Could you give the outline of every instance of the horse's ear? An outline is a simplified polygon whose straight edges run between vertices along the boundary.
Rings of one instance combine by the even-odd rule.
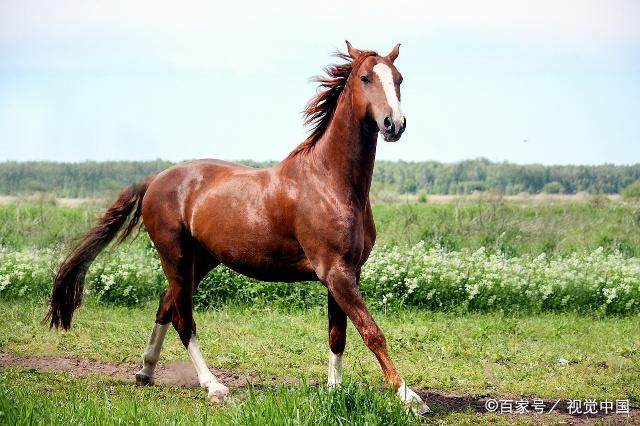
[[[398,43],[386,57],[386,59],[390,61],[392,63],[396,60],[399,54],[400,43]]]
[[[353,47],[349,41],[347,40],[345,40],[347,46],[347,50],[349,55],[353,60],[361,54],[361,51]]]

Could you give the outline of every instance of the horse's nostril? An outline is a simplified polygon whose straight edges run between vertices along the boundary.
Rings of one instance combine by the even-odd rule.
[[[390,129],[393,125],[392,121],[391,121],[390,117],[385,117],[384,122],[385,127],[386,129]]]
[[[403,130],[406,129],[406,117],[403,117]]]

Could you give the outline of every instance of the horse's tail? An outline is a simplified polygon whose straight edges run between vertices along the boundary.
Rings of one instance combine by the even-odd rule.
[[[131,214],[129,222],[117,241],[118,244],[128,237],[138,224],[141,216],[142,201],[149,185],[155,176],[150,176],[142,181],[126,188],[119,196],[116,202],[105,212],[96,225],[85,234],[61,265],[55,277],[50,302],[50,308],[43,321],[50,321],[50,327],[69,329],[74,310],[82,303],[84,280],[88,268],[98,255],[116,236]]]

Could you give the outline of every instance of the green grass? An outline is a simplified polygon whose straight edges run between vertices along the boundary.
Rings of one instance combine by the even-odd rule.
[[[459,394],[523,395],[550,398],[640,399],[640,329],[637,318],[600,318],[563,314],[518,317],[490,314],[457,316],[450,314],[405,311],[375,314],[388,339],[391,355],[411,386]],[[171,387],[136,388],[129,382],[99,375],[75,378],[65,373],[44,373],[17,366],[0,370],[0,424],[293,424],[416,424],[420,421],[404,411],[391,391],[381,392],[382,376],[376,361],[350,325],[345,366],[347,385],[333,392],[322,386],[261,387],[245,392],[233,390],[233,403],[221,406],[208,406],[202,389]],[[196,314],[201,345],[209,365],[256,373],[264,377],[299,377],[303,382],[326,381],[326,315],[319,310],[291,311],[235,307]],[[134,309],[86,305],[80,309],[71,333],[56,333],[38,323],[45,309],[43,304],[0,302],[0,350],[23,356],[72,355],[113,362],[138,362],[153,320],[153,306]],[[435,414],[422,421],[431,424],[526,424],[536,418],[509,418],[463,412],[451,412],[434,405]],[[170,332],[160,362],[187,360],[186,353],[174,333]],[[559,357],[569,360],[568,366],[558,363]]]
[[[407,425],[419,423],[412,413],[406,412],[391,392],[379,392],[371,388],[347,384],[335,390],[330,390],[324,387],[310,387],[305,385],[295,388],[281,386],[258,392],[252,389],[245,395],[236,395],[231,403],[221,406],[212,406],[206,403],[201,390],[196,388],[162,387],[137,388],[128,382],[97,376],[76,379],[67,374],[30,372],[14,368],[0,371],[0,423],[15,425],[54,424],[238,424],[246,425],[259,424],[285,425],[354,424]]]
[[[609,400],[628,399],[640,403],[640,319],[636,314],[622,317],[582,313],[460,313],[396,308],[373,313],[387,337],[391,356],[410,386],[456,394]],[[419,421],[404,412],[391,392],[379,392],[383,379],[376,358],[366,349],[358,333],[349,325],[344,374],[352,384],[331,392],[323,386],[260,387],[249,393],[234,391],[234,404],[208,406],[203,390],[172,387],[135,388],[131,383],[99,375],[77,378],[64,373],[46,373],[18,367],[0,369],[0,424],[191,424],[195,423],[254,424],[414,424]],[[424,241],[454,250],[483,248],[513,256],[536,255],[542,252],[560,257],[602,246],[607,251],[620,251],[626,256],[640,256],[640,212],[637,205],[617,202],[576,204],[509,203],[483,201],[440,204],[374,205],[379,244],[404,245]],[[286,310],[264,303],[258,307],[230,306],[196,313],[199,339],[209,365],[267,377],[296,377],[309,383],[326,381],[327,323],[325,307]],[[0,300],[0,350],[23,356],[72,355],[110,362],[138,362],[153,323],[155,303],[136,308],[99,305],[93,297],[78,312],[71,333],[54,333],[39,322],[47,309],[43,300]],[[0,206],[0,245],[10,248],[39,247],[61,249],[88,228],[101,206],[61,207],[48,202]],[[512,424],[514,418],[451,412],[436,408],[436,413],[425,422],[437,424]],[[189,359],[174,332],[169,333],[160,363]],[[145,234],[133,243],[133,250],[148,249],[149,241]],[[526,424],[533,419],[515,419]]]
[[[385,204],[374,206],[374,215],[378,231],[378,244],[413,244],[422,241],[452,250],[487,248],[487,250],[502,252],[510,256],[535,255],[543,252],[549,255],[567,255],[577,251],[592,251],[601,246],[607,251],[620,251],[628,256],[640,256],[640,209],[637,204],[614,202],[592,203],[573,203],[569,202],[551,203],[526,202],[482,201],[466,202],[449,203],[449,204]]]
[[[0,424],[14,425],[123,424],[177,424],[306,425],[331,425],[342,424],[365,425],[402,425],[435,424],[496,425],[529,424],[528,419],[501,418],[497,415],[478,415],[468,412],[449,412],[436,409],[428,418],[418,419],[404,410],[391,392],[383,392],[366,386],[344,385],[334,390],[323,387],[279,387],[259,392],[250,390],[247,395],[236,396],[235,402],[220,406],[207,405],[199,388],[157,387],[138,388],[129,383],[102,377],[74,378],[67,374],[57,373],[44,373],[12,368],[0,371]]]
[[[391,356],[408,383],[417,387],[464,394],[523,395],[546,397],[615,399],[626,398],[640,402],[640,330],[638,317],[600,318],[570,314],[550,314],[520,317],[497,314],[470,314],[460,315],[403,310],[396,312],[376,312],[375,317],[387,336]],[[318,309],[289,312],[265,308],[228,308],[198,313],[196,318],[202,349],[210,365],[268,376],[286,376],[321,382],[326,379],[327,348],[326,313]],[[51,332],[39,322],[45,310],[44,306],[31,303],[0,302],[3,321],[0,327],[0,349],[19,355],[58,355],[70,354],[99,360],[138,362],[153,323],[154,306],[142,309],[114,308],[86,305],[79,310],[72,332],[66,333]],[[382,376],[376,359],[365,347],[356,331],[349,325],[345,373],[356,380],[381,386]],[[187,360],[186,353],[173,331],[168,337],[160,361]],[[562,358],[568,360],[568,366],[558,361]]]
[[[52,199],[39,202],[25,202],[0,205],[0,245],[17,248],[24,247],[36,247],[47,248],[58,245],[67,245],[75,240],[91,226],[100,211],[101,205],[92,203],[77,207],[58,206]]]
[[[598,203],[552,203],[485,201],[481,200],[446,204],[380,204],[373,207],[378,234],[378,245],[399,244],[412,245],[420,241],[454,250],[486,248],[491,251],[500,251],[510,256],[535,255],[544,252],[550,255],[566,255],[576,251],[592,251],[600,246],[609,251],[620,251],[628,256],[640,256],[640,209],[637,203],[606,202]],[[0,205],[0,244],[9,247],[47,247],[69,244],[88,228],[103,206],[96,204],[89,204],[79,207],[63,207],[44,201],[40,203],[28,203]],[[146,235],[133,244],[147,245]]]
[[[640,329],[636,318],[599,318],[562,314],[519,317],[490,314],[457,316],[450,314],[403,311],[375,314],[388,339],[391,355],[411,386],[458,394],[564,398],[627,399],[640,402]],[[350,325],[345,368],[346,385],[333,392],[322,386],[261,386],[248,391],[232,390],[232,403],[221,406],[207,405],[203,389],[170,387],[136,388],[132,383],[98,374],[79,378],[57,372],[43,373],[20,366],[0,370],[0,424],[196,424],[416,424],[420,422],[432,424],[524,424],[541,419],[503,417],[451,411],[434,405],[435,415],[420,421],[404,411],[391,391],[380,392],[382,377],[376,361]],[[264,377],[298,377],[305,383],[326,381],[326,315],[319,310],[291,311],[237,307],[197,314],[200,342],[209,365],[256,373]],[[43,304],[0,302],[0,350],[23,356],[73,355],[113,362],[138,362],[153,320],[153,306],[138,309],[85,305],[78,313],[74,327],[70,333],[55,333],[38,323],[44,310]],[[160,362],[188,359],[174,332],[169,334]],[[559,357],[569,360],[568,366],[558,363]]]

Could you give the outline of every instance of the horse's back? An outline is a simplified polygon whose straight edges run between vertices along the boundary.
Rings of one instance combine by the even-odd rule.
[[[142,207],[143,219],[150,233],[156,222],[160,222],[159,226],[185,226],[194,203],[199,196],[214,185],[235,173],[249,173],[260,170],[245,165],[214,159],[203,159],[180,163],[166,169],[157,175],[150,183],[143,200]]]
[[[155,192],[167,193],[184,191],[188,185],[201,186],[196,184],[212,184],[214,179],[224,177],[235,173],[252,172],[257,172],[262,169],[254,168],[246,165],[222,160],[212,159],[200,159],[179,163],[168,168],[157,175],[150,184],[147,192],[152,194]]]
[[[282,176],[274,168],[259,169],[220,160],[199,160],[173,166],[159,174],[149,186],[143,202],[143,220],[154,243],[170,236],[187,235],[209,251],[216,259],[238,271],[258,279],[279,278],[285,280],[311,279],[314,275],[293,233],[293,219],[294,213],[291,201],[291,188],[284,184]]]

